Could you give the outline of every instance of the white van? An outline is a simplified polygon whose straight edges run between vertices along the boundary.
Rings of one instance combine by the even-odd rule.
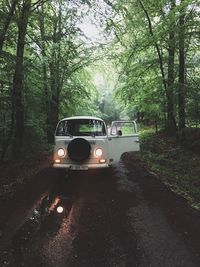
[[[140,151],[139,142],[139,138],[135,121],[116,121],[112,122],[111,127],[108,129],[104,121],[100,118],[87,116],[77,116],[75,117],[70,117],[62,119],[58,124],[56,128],[55,136],[54,159],[53,167],[62,169],[79,170],[85,170],[93,168],[105,168],[115,164],[120,160],[121,155],[125,152],[134,151]]]

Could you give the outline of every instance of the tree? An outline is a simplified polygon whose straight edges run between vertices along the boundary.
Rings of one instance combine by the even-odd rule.
[[[184,0],[179,3],[173,0],[151,2],[144,0],[128,2],[121,0],[112,5],[117,15],[110,19],[109,27],[115,32],[116,39],[115,50],[120,46],[116,65],[121,66],[121,72],[117,92],[126,105],[134,105],[138,111],[141,112],[150,119],[151,115],[154,118],[157,111],[157,119],[162,122],[164,121],[166,130],[171,134],[175,135],[177,130],[176,123],[177,118],[179,129],[184,128],[186,116],[185,98],[189,96],[185,91],[186,86],[187,66],[191,57],[190,51],[193,51],[193,55],[198,51],[192,47],[191,41],[194,37],[195,42],[198,42],[196,38],[198,15],[198,8],[196,4],[189,0]],[[151,111],[151,113],[147,110],[153,110],[148,105],[154,106],[156,96],[158,99],[160,111],[155,108],[155,112]],[[152,97],[147,103],[146,94],[149,89]],[[186,54],[190,55],[185,62]],[[143,107],[146,107],[146,115]]]
[[[1,153],[2,160],[5,157],[11,143],[13,144],[13,157],[18,157],[25,149],[22,147],[29,145],[29,152],[34,147],[29,140],[28,135],[30,135],[33,143],[37,140],[37,146],[46,140],[44,134],[46,132],[48,142],[52,144],[54,135],[55,127],[58,121],[63,103],[64,103],[63,95],[67,96],[68,108],[67,113],[77,112],[78,108],[74,103],[74,100],[81,105],[84,103],[83,98],[90,99],[90,90],[84,87],[79,83],[81,72],[88,64],[94,60],[94,56],[95,46],[87,46],[84,40],[82,31],[78,28],[77,23],[82,19],[82,14],[78,13],[78,9],[83,1],[71,3],[61,1],[48,1],[42,0],[33,2],[26,0],[18,2],[15,20],[10,24],[8,33],[4,41],[5,45],[1,58],[2,62],[0,75],[1,91],[0,99],[4,100],[0,104],[2,111],[0,115],[3,120],[4,124],[0,131]],[[1,20],[0,24],[4,25],[5,20]],[[88,79],[91,77],[84,76]],[[26,142],[23,142],[25,137]]]
[[[2,26],[2,30],[0,32],[0,53],[2,50],[5,39],[6,34],[9,26],[14,14],[14,12],[16,8],[16,6],[19,1],[17,0],[12,0],[9,9],[8,13],[6,14],[4,22]]]
[[[180,8],[179,23],[179,71],[178,98],[178,102],[179,126],[179,130],[183,130],[185,127],[185,11],[184,0],[181,1],[182,7]]]
[[[174,74],[174,68],[175,52],[176,46],[175,48],[176,43],[175,36],[175,30],[176,22],[174,10],[175,8],[175,0],[171,0],[170,3],[170,14],[171,12],[170,20],[169,29],[168,50],[168,74],[166,91],[167,105],[167,114],[166,129],[170,134],[174,135],[176,132],[175,112],[174,111],[174,79],[175,81]]]
[[[27,31],[28,19],[30,14],[31,6],[31,0],[24,0],[20,11],[20,15],[18,21],[18,32],[17,49],[16,60],[15,71],[13,79],[13,100],[14,112],[14,126],[15,124],[14,130],[13,151],[13,155],[15,159],[21,155],[21,150],[23,146],[24,126],[24,114],[23,91],[23,79],[24,75],[23,70],[24,52],[26,32]]]
[[[46,130],[48,143],[54,143],[54,131],[59,118],[59,111],[62,91],[67,89],[66,85],[71,76],[86,66],[93,61],[92,57],[93,57],[94,48],[85,47],[83,40],[79,38],[78,33],[82,34],[77,26],[77,21],[81,19],[80,15],[77,15],[78,9],[65,3],[61,1],[50,4],[43,4],[39,10],[39,23],[41,39],[39,40],[35,40],[41,51],[40,57],[42,62],[43,78],[43,86],[45,98],[45,104],[47,129]],[[51,12],[45,20],[44,17],[51,9]],[[84,95],[85,91],[81,86],[80,89]],[[74,96],[77,96],[76,92]]]

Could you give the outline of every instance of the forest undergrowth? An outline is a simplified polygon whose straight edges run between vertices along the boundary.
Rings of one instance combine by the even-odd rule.
[[[200,148],[199,150],[200,144],[200,129],[186,129],[185,134],[185,140],[184,142],[179,138],[170,137],[163,132],[156,134],[154,130],[148,129],[140,132],[141,153],[136,156],[141,158],[152,172],[156,174],[158,178],[174,191],[179,194],[185,197],[190,203],[193,207],[199,210],[200,208]]]

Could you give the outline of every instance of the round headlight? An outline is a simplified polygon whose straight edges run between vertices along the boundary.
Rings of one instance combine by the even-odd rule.
[[[64,209],[62,206],[58,206],[57,208],[57,212],[60,213],[61,213],[65,210]]]
[[[95,156],[97,157],[101,157],[103,153],[103,150],[101,148],[97,148],[95,151]]]
[[[59,148],[57,152],[58,156],[60,157],[64,157],[65,155],[65,150],[63,148]]]

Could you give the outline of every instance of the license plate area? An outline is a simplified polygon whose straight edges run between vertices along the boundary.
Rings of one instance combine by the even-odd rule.
[[[70,168],[72,170],[88,170],[88,166],[76,165],[71,165]]]

